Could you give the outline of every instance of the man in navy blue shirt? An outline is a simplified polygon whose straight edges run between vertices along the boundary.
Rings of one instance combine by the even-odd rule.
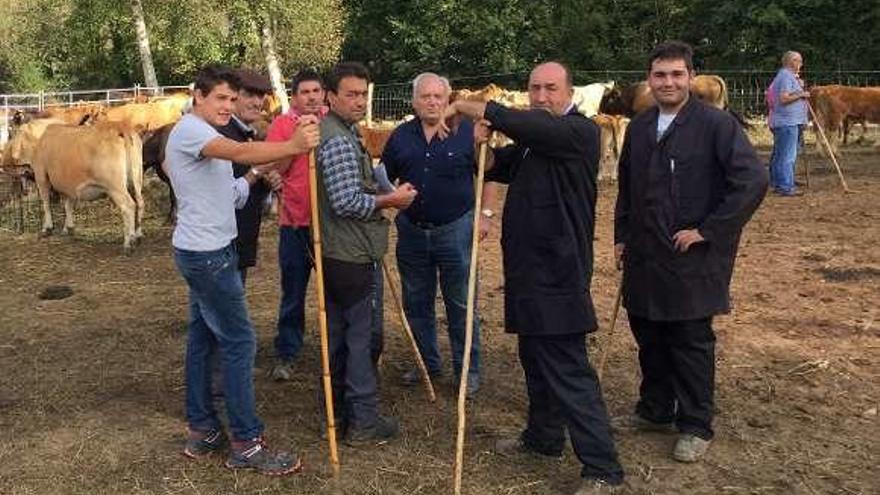
[[[396,252],[402,283],[404,309],[429,372],[434,378],[442,375],[443,369],[437,343],[435,304],[438,277],[446,309],[453,367],[456,377],[460,376],[464,346],[467,294],[473,226],[475,156],[474,141],[474,125],[466,120],[446,136],[443,120],[451,90],[448,80],[433,73],[422,73],[413,80],[413,102],[416,118],[399,126],[391,135],[382,155],[390,180],[411,183],[419,192],[413,203],[396,217],[398,240]],[[480,385],[480,361],[479,320],[475,312],[473,344],[470,369],[467,379],[469,396],[473,397]],[[404,384],[419,384],[417,370],[409,370],[403,377]],[[489,218],[494,214],[488,209],[482,212]]]

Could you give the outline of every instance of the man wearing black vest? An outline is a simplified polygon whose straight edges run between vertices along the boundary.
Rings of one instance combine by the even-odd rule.
[[[573,88],[570,71],[558,62],[537,65],[530,75],[528,91],[531,110],[512,110],[493,102],[485,103],[458,101],[450,106],[446,115],[461,113],[489,124],[513,140],[514,144],[496,150],[485,180],[509,184],[502,219],[502,238],[506,331],[518,334],[520,361],[524,370],[529,399],[528,420],[525,430],[518,436],[497,441],[495,450],[502,455],[527,452],[556,457],[563,453],[566,427],[574,450],[582,465],[581,484],[575,495],[597,495],[613,493],[625,476],[618,460],[597,376],[587,360],[585,336],[598,328],[590,293],[599,148],[597,125],[579,113],[572,103]]]
[[[381,194],[373,174],[372,161],[361,142],[356,125],[366,114],[368,76],[366,68],[358,63],[345,62],[337,64],[331,71],[327,83],[330,111],[321,122],[321,141],[317,150],[318,182],[317,192],[320,223],[323,252],[331,369],[337,418],[349,444],[359,444],[385,440],[396,436],[398,428],[397,420],[379,415],[377,387],[370,345],[374,314],[375,290],[376,273],[387,249],[389,221],[380,214],[383,208],[405,209],[412,203],[417,191],[409,184],[402,184],[390,193]]]
[[[243,284],[246,282],[247,268],[255,266],[258,252],[258,241],[264,204],[269,193],[280,186],[281,178],[277,172],[272,171],[264,174],[252,187],[247,202],[243,208],[236,210],[236,219],[238,234],[235,243],[239,258],[239,269]],[[228,124],[217,129],[223,136],[238,142],[253,141],[257,139],[257,132],[251,125],[261,118],[264,99],[271,91],[271,85],[266,77],[248,69],[240,69],[236,71],[241,83],[233,114]],[[252,166],[233,162],[233,174],[235,178],[245,175]]]

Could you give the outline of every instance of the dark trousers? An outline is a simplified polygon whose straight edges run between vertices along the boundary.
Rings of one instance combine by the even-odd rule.
[[[274,341],[276,354],[281,360],[291,361],[297,356],[302,346],[305,326],[305,307],[306,293],[312,267],[311,238],[308,227],[280,226],[279,233],[278,256],[281,275],[281,297],[277,327],[277,335]]]
[[[361,265],[358,270],[364,270],[364,278],[350,277],[353,282],[344,286],[346,294],[341,299],[337,290],[328,287],[326,300],[331,376],[334,392],[334,407],[337,413],[342,412],[343,419],[360,427],[373,426],[378,416],[378,400],[377,383],[374,365],[374,350],[376,335],[375,311],[377,270],[378,264]],[[335,273],[329,269],[324,277],[332,277]]]
[[[519,336],[519,357],[524,370],[529,398],[528,425],[521,437],[528,448],[546,455],[561,455],[565,442],[564,429],[567,427],[574,451],[583,466],[581,475],[585,478],[601,479],[615,485],[623,481],[623,471],[618,461],[607,413],[596,374],[587,359],[584,334],[554,336]]]
[[[640,399],[636,407],[636,413],[651,421],[666,423],[674,421],[680,432],[693,434],[707,440],[713,437],[712,423],[714,410],[715,342],[711,317],[703,319],[682,321],[653,321],[630,315],[630,325],[639,347],[639,359],[642,376],[640,388]]]

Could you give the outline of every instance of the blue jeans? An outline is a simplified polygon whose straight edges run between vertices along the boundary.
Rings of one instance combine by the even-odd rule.
[[[403,213],[396,217],[398,240],[396,252],[402,287],[404,309],[429,373],[436,374],[443,370],[437,342],[435,304],[438,275],[446,310],[454,373],[460,374],[464,349],[468,283],[473,227],[473,212],[469,211],[461,217],[442,226],[426,229],[415,226]],[[473,333],[473,341],[469,376],[478,379],[480,360],[480,331],[479,318],[475,307]]]
[[[795,189],[794,168],[797,156],[799,136],[799,126],[794,125],[772,128],[774,144],[770,162],[770,182],[773,189],[782,194],[792,194]]]
[[[277,357],[287,362],[295,359],[303,345],[305,325],[305,303],[308,284],[313,266],[310,227],[301,227],[281,226],[279,230],[279,241],[278,254],[281,276],[281,298],[276,336],[274,342]],[[374,284],[375,298],[371,305],[374,325],[371,340],[371,352],[374,362],[378,360],[383,348],[383,273],[378,269],[375,273]]]
[[[219,351],[223,376],[223,389],[232,437],[238,440],[247,440],[260,436],[264,426],[256,414],[253,380],[253,368],[256,349],[256,336],[247,312],[243,287],[237,266],[239,261],[232,244],[217,251],[199,252],[174,249],[174,259],[179,271],[189,286],[189,306],[190,314],[185,365],[186,393],[186,416],[189,427],[194,430],[203,431],[221,427],[212,399],[211,356]]]
[[[277,335],[274,340],[276,354],[281,360],[289,361],[294,360],[302,347],[305,322],[305,302],[307,288],[313,264],[311,252],[311,239],[309,227],[280,226],[279,231],[278,255],[281,277],[281,298],[277,328]]]

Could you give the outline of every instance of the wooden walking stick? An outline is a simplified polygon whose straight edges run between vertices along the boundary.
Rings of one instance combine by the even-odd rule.
[[[325,404],[330,461],[334,476],[338,476],[340,471],[340,463],[338,455],[332,385],[330,367],[328,330],[323,271],[322,249],[317,189],[318,185],[316,163],[316,152],[313,148],[309,154],[309,174],[311,209],[311,220],[313,252],[317,283],[318,317],[321,350],[322,378],[325,400]]]
[[[402,302],[393,279],[392,274],[387,264],[383,260],[382,264],[386,281],[396,305],[401,321],[401,323],[414,351],[416,359],[416,363],[428,396],[430,402],[436,402],[436,397],[432,382],[422,356],[419,350],[404,310]]]
[[[837,159],[831,147],[823,128],[816,115],[811,103],[807,101],[807,107],[809,111],[817,130],[819,131],[819,135],[834,165],[845,193],[854,193],[848,187]]]
[[[601,352],[596,369],[597,376],[601,382],[601,380],[610,348],[613,343],[614,332],[622,300],[623,278],[623,272],[619,278],[617,291],[611,319],[610,328],[604,344],[602,347]]]
[[[476,286],[476,282],[479,248],[479,238],[482,202],[482,192],[485,168],[488,150],[488,142],[482,142],[479,149],[478,167],[475,188],[475,198],[472,245],[469,274],[465,334],[465,340],[462,367],[460,377],[457,412],[458,416],[458,422],[454,468],[454,495],[460,495],[463,466],[463,456],[465,436],[467,379],[469,371],[473,336],[473,326]]]

